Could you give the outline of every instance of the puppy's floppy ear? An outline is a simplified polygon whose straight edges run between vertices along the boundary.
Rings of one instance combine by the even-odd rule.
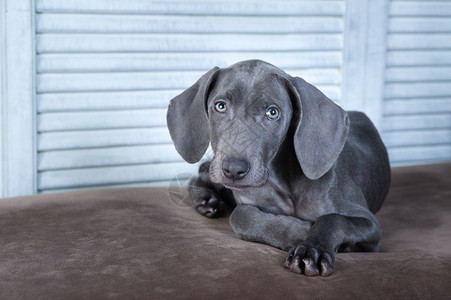
[[[202,76],[195,84],[171,100],[168,108],[167,117],[167,123],[170,134],[176,149],[183,159],[190,163],[194,163],[199,161],[205,153],[208,147],[210,141],[208,119],[205,106],[211,84],[219,68],[215,67]]]
[[[298,107],[301,111],[294,138],[294,145],[297,158],[305,175],[310,179],[314,180],[319,178],[325,174],[332,166],[343,149],[349,128],[349,119],[346,112],[327,97],[315,87],[300,78],[292,78],[291,82],[294,92]]]

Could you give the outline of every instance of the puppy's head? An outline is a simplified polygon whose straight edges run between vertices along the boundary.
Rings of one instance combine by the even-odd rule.
[[[348,119],[346,113],[314,87],[299,78],[293,78],[274,66],[259,60],[241,62],[224,69],[214,68],[201,77],[194,85],[172,100],[169,106],[167,117],[169,131],[177,150],[186,161],[193,163],[200,160],[211,142],[214,155],[210,169],[211,180],[232,188],[256,187],[263,185],[269,176],[269,165],[278,152],[285,139],[290,127],[294,127],[293,148],[303,171],[308,178],[317,179],[330,169],[343,147],[348,129]]]

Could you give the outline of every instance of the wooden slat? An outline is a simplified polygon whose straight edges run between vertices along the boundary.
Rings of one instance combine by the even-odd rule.
[[[451,95],[446,98],[428,99],[430,98],[416,99],[408,99],[410,100],[402,99],[396,99],[384,102],[384,114],[388,116],[389,115],[412,114],[423,114],[442,113],[451,112]]]
[[[145,91],[107,92],[63,93],[37,94],[37,111],[40,113],[50,112],[73,111],[120,110],[137,109],[166,108],[170,100],[177,95],[181,93],[183,89],[178,90],[161,90]]]
[[[421,162],[435,162],[449,160],[451,159],[451,145],[438,145],[434,146],[430,146],[408,147],[392,148],[388,150],[390,159],[393,162],[397,164],[406,163],[413,163],[417,164]]]
[[[410,131],[391,132],[387,132],[382,134],[383,140],[386,146],[390,148],[395,147],[400,147],[419,146],[426,145],[451,144],[451,129],[439,129],[437,130],[432,130]]]
[[[223,67],[227,67],[239,61],[251,59],[260,59],[271,63],[283,69],[290,68],[308,68],[329,67],[339,68],[342,63],[342,55],[340,51],[319,51],[311,52],[221,52],[199,53],[113,53],[91,54],[43,54],[37,56],[37,73],[86,72],[123,72],[152,71],[172,71],[195,70],[207,70],[215,66]]]
[[[41,152],[38,156],[38,171],[62,169],[72,169],[94,167],[116,166],[125,165],[152,164],[174,162],[182,161],[180,157],[172,144],[150,145],[127,147],[102,148],[98,149],[83,149],[56,151],[49,151]]]
[[[451,128],[451,113],[447,114],[442,114],[420,115],[416,115],[386,116],[382,127],[383,131],[413,130],[422,129],[447,129]]]
[[[451,51],[435,50],[433,51],[389,51],[386,56],[387,60],[386,62],[387,66],[438,66],[451,65]]]
[[[0,197],[11,197],[31,195],[36,192],[36,152],[34,151],[35,113],[33,102],[35,81],[34,76],[34,34],[33,29],[34,25],[33,18],[34,6],[32,1],[2,1],[0,11],[0,106],[0,148],[0,181]]]
[[[103,130],[74,131],[62,132],[47,132],[39,134],[37,138],[37,151],[44,151],[71,149],[106,147],[111,147],[128,146],[171,143],[171,139],[167,127],[159,127],[157,128],[141,128],[125,129]]]
[[[174,14],[191,15],[195,14],[202,15],[256,15],[254,14],[264,15],[335,15],[333,16],[343,15],[344,11],[344,5],[343,1],[269,1],[253,0],[241,1],[237,0],[221,1],[153,1],[131,0],[114,1],[108,0],[67,0],[63,1],[55,0],[38,0],[36,3],[36,12],[48,12],[101,13],[128,14]]]
[[[388,49],[393,49],[397,50],[402,49],[410,50],[433,49],[442,50],[447,48],[451,48],[451,34],[389,34],[387,40],[387,45]]]
[[[156,181],[141,183],[118,184],[110,185],[104,185],[84,187],[72,188],[57,189],[45,190],[37,191],[41,194],[66,193],[67,192],[85,190],[111,189],[130,188],[151,188],[149,187],[165,188],[169,189],[169,187],[175,183],[175,180],[168,181]],[[184,182],[188,182],[190,178],[180,179]]]
[[[101,91],[120,91],[139,90],[162,89],[183,89],[188,87],[195,83],[205,72],[158,72],[116,73],[107,73],[59,74],[41,74],[37,76],[37,93],[60,92]],[[336,69],[310,69],[306,70],[292,70],[290,73],[295,76],[301,76],[310,83],[317,85],[328,85],[339,84],[341,81],[341,73]]]
[[[149,128],[127,129],[103,130],[76,131],[72,132],[47,132],[38,135],[38,151],[46,151],[68,149],[86,148],[107,147],[130,146],[149,144],[158,144],[171,143],[171,139],[168,131],[166,127],[159,128]]]
[[[44,171],[39,173],[38,178],[38,184],[39,190],[58,189],[83,187],[109,185],[121,184],[142,183],[157,181],[170,181],[178,175],[187,173],[192,174],[197,174],[197,166],[182,162],[175,163],[153,164],[147,165],[125,166],[111,167],[93,168],[66,170]]]
[[[389,15],[392,16],[447,16],[451,16],[451,3],[448,1],[391,1],[389,7]]]
[[[390,18],[388,22],[388,31],[392,33],[444,33],[451,32],[451,19],[439,18]]]
[[[133,34],[113,35],[91,34],[37,34],[36,49],[38,53],[49,53],[62,52],[69,53],[94,52],[183,52],[236,51],[279,51],[318,50],[341,50],[343,43],[342,34],[320,34],[316,35],[306,34],[261,34],[257,35],[245,34]]]
[[[37,128],[38,132],[55,131],[103,129],[126,128],[149,127],[161,127],[166,126],[166,109],[158,109],[146,110],[117,111],[97,112],[79,112],[57,113],[48,113],[39,115]]]
[[[275,33],[279,34],[286,33],[338,33],[343,31],[343,19],[338,17],[297,17],[285,16],[281,17],[273,16],[185,16],[163,15],[100,15],[78,14],[46,14],[36,15],[36,29],[38,33],[170,33]]]
[[[312,84],[318,87],[322,85],[339,85],[342,80],[341,75],[341,71],[338,69],[333,69],[325,68],[317,69],[311,68],[313,69],[290,69],[286,70],[290,75],[296,77],[300,77]]]
[[[386,82],[412,82],[445,81],[451,81],[451,67],[433,66],[435,67],[392,67],[386,69]]]
[[[41,74],[37,76],[37,93],[60,92],[101,91],[129,91],[159,89],[183,89],[195,83],[205,72],[198,72],[175,72],[123,73],[90,73],[68,74],[63,73]]]
[[[386,84],[385,89],[385,99],[396,98],[414,98],[427,97],[431,98],[436,97],[448,97],[451,93],[451,82],[441,82],[439,83],[400,83]]]

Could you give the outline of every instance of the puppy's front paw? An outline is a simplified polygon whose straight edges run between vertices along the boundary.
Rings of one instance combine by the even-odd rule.
[[[316,246],[309,243],[301,243],[296,247],[290,250],[286,259],[285,258],[284,266],[292,271],[296,273],[303,274],[310,276],[330,276],[333,272],[333,266],[334,252],[325,250],[320,246]]]
[[[212,190],[205,188],[195,188],[191,190],[191,194],[196,210],[202,215],[210,218],[217,217],[221,216],[224,211],[226,207],[226,203]]]

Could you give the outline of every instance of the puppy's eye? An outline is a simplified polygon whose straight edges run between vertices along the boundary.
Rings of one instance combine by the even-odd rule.
[[[215,105],[215,110],[220,113],[222,113],[226,112],[227,108],[227,107],[226,103],[222,101],[218,101]]]
[[[277,108],[273,107],[269,107],[266,111],[266,115],[269,120],[275,120],[279,118],[280,114],[279,110]]]

